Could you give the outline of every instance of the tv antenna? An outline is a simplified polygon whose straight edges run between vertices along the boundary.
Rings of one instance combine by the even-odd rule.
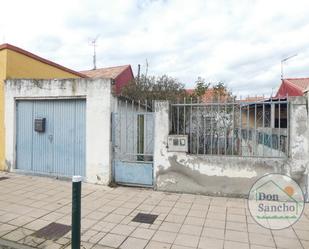
[[[98,34],[95,38],[90,41],[91,45],[92,47],[93,45],[93,70],[97,69],[96,68],[96,51],[97,41],[99,37],[99,36]]]

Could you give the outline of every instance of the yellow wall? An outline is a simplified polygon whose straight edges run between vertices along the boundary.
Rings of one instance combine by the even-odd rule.
[[[6,169],[5,160],[5,140],[4,133],[5,135],[4,118],[4,80],[7,79],[28,78],[37,79],[69,78],[81,78],[76,75],[34,59],[32,58],[9,49],[0,50],[0,170]]]
[[[78,76],[60,69],[44,63],[19,53],[11,50],[6,50],[8,51],[7,58],[7,72],[6,79],[13,78],[33,78],[40,79],[61,78],[79,78]]]
[[[4,141],[4,96],[4,81],[6,77],[7,59],[7,50],[0,50],[0,170],[3,170],[4,168],[4,163],[5,157],[4,152],[5,154]]]

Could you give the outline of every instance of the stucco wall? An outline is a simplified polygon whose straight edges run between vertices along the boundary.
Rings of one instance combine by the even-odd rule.
[[[0,170],[5,170],[5,140],[4,115],[4,107],[5,103],[4,92],[4,79],[16,79],[21,78],[26,79],[40,79],[71,78],[79,78],[79,76],[56,67],[42,62],[30,57],[12,50],[8,49],[4,49],[0,51]]]
[[[95,183],[108,184],[111,178],[110,161],[110,124],[112,96],[111,95],[111,81],[108,79],[72,79],[68,80],[7,80],[5,84],[5,95],[6,99],[5,112],[5,123],[6,131],[5,138],[6,150],[5,157],[7,170],[15,171],[15,136],[15,122],[16,114],[15,103],[16,99],[41,99],[82,98],[86,98],[86,180]]]
[[[295,100],[291,99],[291,128],[291,148],[291,158],[263,158],[220,156],[190,155],[186,153],[176,152],[169,152],[167,146],[167,139],[169,132],[168,102],[157,102],[155,109],[156,113],[155,118],[155,141],[154,164],[154,172],[157,190],[168,191],[196,193],[227,196],[246,196],[254,182],[260,177],[269,173],[281,173],[290,175],[301,184],[305,193],[305,171],[308,164],[307,148],[308,138],[305,134],[307,131],[307,123],[303,120],[307,120],[307,113],[304,109],[306,107],[301,99]]]

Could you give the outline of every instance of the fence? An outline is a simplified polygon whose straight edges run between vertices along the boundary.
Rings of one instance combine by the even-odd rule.
[[[217,155],[224,155],[250,157],[284,157],[288,156],[289,132],[289,105],[287,98],[281,99],[264,99],[259,101],[255,101],[228,99],[220,99],[216,101],[204,102],[195,101],[192,99],[185,99],[181,102],[171,104],[170,113],[170,133],[188,135],[189,153],[194,154]]]
[[[153,143],[154,129],[153,125],[154,121],[153,110],[153,101],[138,101],[130,100],[122,97],[117,99],[117,108],[112,116],[112,138],[115,156],[118,159],[129,161],[153,161]]]

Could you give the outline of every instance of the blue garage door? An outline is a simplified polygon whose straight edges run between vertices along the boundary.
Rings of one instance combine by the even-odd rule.
[[[16,163],[17,169],[23,171],[63,176],[81,175],[85,177],[85,149],[86,115],[85,111],[86,107],[86,100],[23,100],[17,101],[16,132],[16,148],[17,158]]]

